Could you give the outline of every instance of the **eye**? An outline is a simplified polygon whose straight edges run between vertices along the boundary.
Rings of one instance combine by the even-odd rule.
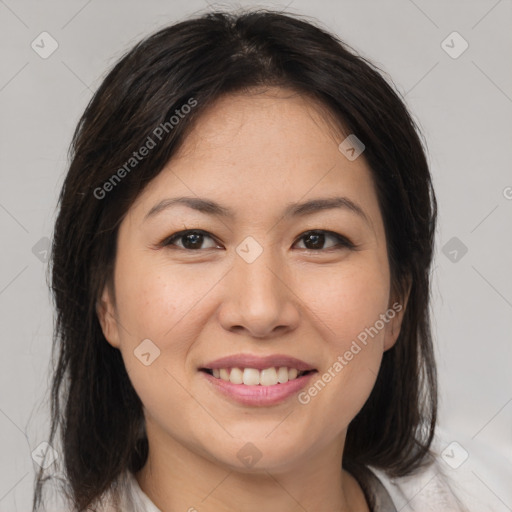
[[[161,247],[177,247],[186,250],[190,250],[197,251],[203,249],[209,249],[218,247],[212,236],[203,230],[196,229],[192,230],[184,230],[173,234],[161,242]],[[318,251],[340,248],[349,248],[354,249],[355,245],[347,238],[337,233],[324,230],[313,230],[303,233],[298,240],[305,240],[305,247],[298,248],[320,252]],[[204,239],[209,239],[214,242],[207,247],[203,247]],[[335,242],[329,246],[324,248],[324,245],[329,238]]]
[[[306,247],[302,247],[308,250],[316,251],[323,250],[341,248],[343,247],[352,249],[356,247],[349,239],[337,233],[323,230],[314,230],[303,233],[298,240],[304,239]],[[327,238],[330,238],[334,240],[334,244],[327,248],[323,247]]]
[[[214,239],[209,234],[201,230],[185,230],[174,234],[164,240],[160,245],[163,246],[176,246],[179,248],[187,250],[196,250],[214,248],[218,245],[210,245],[210,247],[201,247],[205,238]],[[182,241],[182,245],[177,245],[175,241]]]

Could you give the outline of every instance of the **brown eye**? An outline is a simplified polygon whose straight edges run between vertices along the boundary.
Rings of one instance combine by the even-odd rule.
[[[207,249],[217,247],[215,243],[209,247],[201,247],[206,239],[214,240],[211,236],[201,230],[185,230],[172,235],[162,242],[161,246],[175,246],[182,249],[189,250],[196,250]],[[181,245],[174,242],[181,241]]]
[[[333,232],[322,230],[313,230],[302,234],[299,240],[304,240],[305,249],[317,251],[343,247],[354,248],[354,244],[345,237]],[[324,247],[324,245],[328,239],[334,240],[336,242],[328,247]]]
[[[218,247],[213,237],[206,232],[201,230],[185,230],[173,234],[165,239],[160,245],[164,247],[183,249],[184,250],[196,251],[214,248]],[[350,240],[343,236],[333,232],[322,230],[314,230],[303,233],[299,239],[304,241],[304,247],[299,248],[318,252],[326,250],[341,248],[355,248],[355,246]],[[203,245],[207,239],[211,240],[210,245],[205,247]],[[328,243],[331,239],[331,243],[326,248],[325,244]]]

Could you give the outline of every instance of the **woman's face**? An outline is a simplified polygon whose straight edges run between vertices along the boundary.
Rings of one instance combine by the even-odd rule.
[[[396,342],[405,305],[390,295],[390,277],[384,228],[371,175],[363,155],[351,160],[337,148],[347,135],[335,135],[325,113],[311,101],[284,89],[271,89],[266,93],[229,95],[219,100],[202,116],[180,150],[137,199],[120,226],[114,276],[115,305],[106,287],[102,299],[108,313],[100,316],[106,339],[121,351],[130,379],[144,406],[150,448],[192,454],[238,470],[265,469],[284,471],[321,455],[341,458],[347,426],[366,401],[375,383],[383,352]],[[294,380],[294,367],[301,365],[290,358],[299,359],[311,372]],[[342,198],[335,206],[320,208],[318,202],[299,209],[300,204]],[[182,230],[202,230],[196,233],[169,238]],[[243,359],[213,364],[216,360],[231,356]],[[197,203],[173,202],[182,196]]]

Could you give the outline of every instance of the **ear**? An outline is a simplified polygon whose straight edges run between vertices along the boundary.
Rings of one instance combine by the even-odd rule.
[[[384,342],[384,352],[394,346],[396,342],[400,332],[408,301],[412,285],[410,278],[407,282],[404,293],[392,293],[390,296],[390,300],[386,314],[389,319],[386,329],[386,332]]]
[[[115,348],[119,348],[119,332],[117,320],[116,321],[117,316],[115,306],[113,290],[109,284],[106,284],[102,293],[101,297],[96,304],[96,310],[103,333],[107,341]]]

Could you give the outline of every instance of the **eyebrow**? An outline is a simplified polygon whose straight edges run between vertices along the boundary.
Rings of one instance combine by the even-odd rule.
[[[364,210],[358,204],[346,197],[339,197],[319,198],[301,203],[289,203],[283,211],[283,218],[300,217],[313,214],[320,211],[328,210],[338,208],[350,211],[361,217],[367,224],[372,225]],[[235,218],[235,212],[229,208],[225,207],[214,201],[196,197],[178,197],[165,199],[154,205],[144,217],[144,221],[173,206],[182,205],[209,215],[225,218]]]

